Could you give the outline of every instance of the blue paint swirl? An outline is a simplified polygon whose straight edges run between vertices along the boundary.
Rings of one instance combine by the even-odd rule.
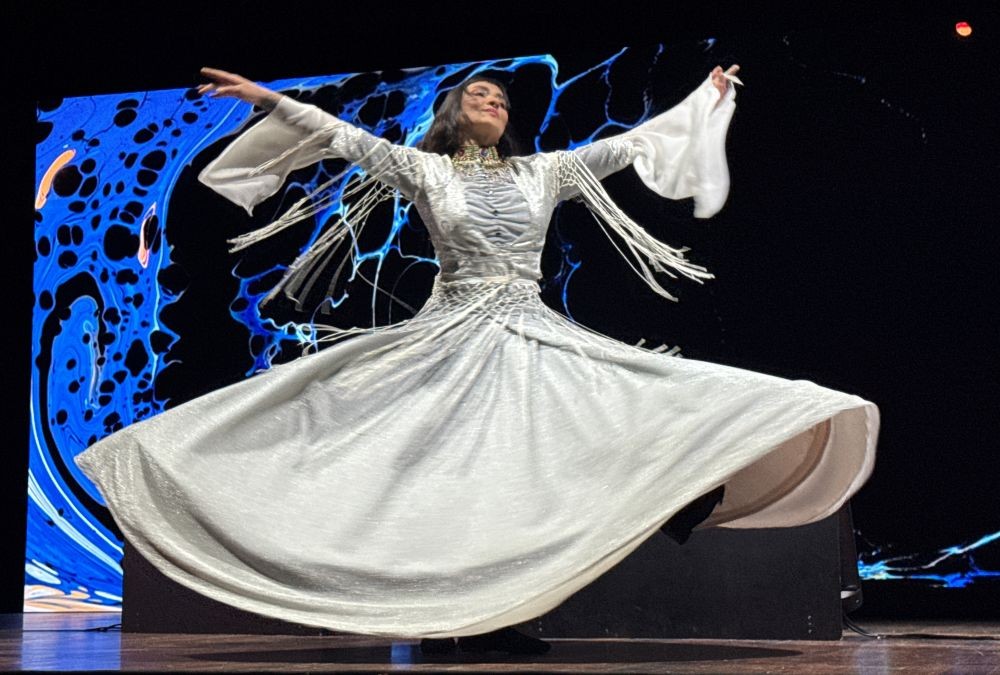
[[[858,569],[861,580],[872,581],[912,580],[926,583],[930,586],[945,588],[965,588],[977,581],[992,578],[1000,578],[1000,570],[982,569],[972,553],[1000,540],[1000,531],[980,537],[971,543],[951,546],[939,550],[933,554],[889,554],[885,546],[875,546],[869,551],[862,552],[859,557]]]

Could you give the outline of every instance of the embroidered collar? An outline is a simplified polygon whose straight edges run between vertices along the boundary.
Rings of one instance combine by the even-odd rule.
[[[469,169],[498,170],[508,168],[506,160],[501,159],[495,146],[482,147],[474,144],[461,146],[451,158],[456,168]]]

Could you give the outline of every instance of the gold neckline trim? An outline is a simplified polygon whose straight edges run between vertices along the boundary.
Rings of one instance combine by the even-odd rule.
[[[505,160],[501,159],[495,146],[484,147],[473,144],[461,146],[451,158],[453,164],[460,168],[480,168],[488,170],[495,170],[507,168],[508,164]]]

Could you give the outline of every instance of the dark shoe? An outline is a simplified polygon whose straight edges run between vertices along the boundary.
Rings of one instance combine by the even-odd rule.
[[[723,499],[725,486],[721,485],[715,489],[699,497],[681,509],[660,528],[662,532],[681,544],[685,543],[692,533],[693,528],[708,518],[714,509]]]
[[[524,634],[510,627],[506,627],[498,630],[483,634],[458,638],[458,648],[464,652],[474,652],[478,653],[495,651],[523,655],[538,655],[547,653],[552,646],[547,642]]]
[[[425,638],[421,640],[420,647],[421,653],[427,655],[437,655],[450,654],[456,652],[456,644],[454,638]]]

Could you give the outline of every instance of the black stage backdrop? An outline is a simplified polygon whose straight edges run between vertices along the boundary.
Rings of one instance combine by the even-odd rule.
[[[728,144],[733,186],[728,206],[710,222],[686,222],[671,205],[636,214],[639,223],[665,213],[679,223],[665,239],[693,246],[692,256],[720,277],[707,287],[679,283],[680,306],[657,299],[620,267],[613,283],[580,277],[574,313],[579,322],[633,343],[641,335],[681,344],[686,355],[792,378],[804,378],[874,400],[883,412],[883,428],[875,474],[852,503],[862,552],[879,546],[878,559],[914,553],[913,567],[928,564],[946,547],[969,544],[1000,529],[995,487],[1000,473],[996,310],[998,243],[991,209],[998,170],[997,67],[1000,21],[986,3],[954,3],[946,10],[827,6],[791,13],[775,8],[752,12],[736,4],[694,10],[661,2],[612,2],[604,15],[579,16],[579,5],[473,3],[437,5],[361,3],[357,9],[333,2],[245,5],[236,10],[206,3],[197,10],[162,5],[141,11],[126,3],[9,8],[4,27],[7,52],[4,285],[8,305],[6,419],[0,507],[6,528],[0,561],[0,612],[21,610],[30,367],[34,102],[90,94],[192,86],[205,64],[264,80],[300,75],[377,70],[540,53],[554,54],[565,78],[627,46],[667,45],[668,70],[679,93],[696,86],[714,64],[741,63],[746,88],[741,90]],[[1000,606],[1000,578],[981,577],[964,588],[939,588],[926,579],[866,582],[863,615],[997,617]],[[999,541],[912,575],[1000,569]],[[217,385],[238,379],[246,366],[235,354],[232,363],[215,361]],[[215,384],[171,381],[172,396],[188,398]],[[607,187],[626,200],[632,177],[613,178]],[[975,33],[963,41],[953,31],[959,20],[969,21]],[[644,323],[643,312],[668,312],[672,326],[664,333],[662,316]]]

